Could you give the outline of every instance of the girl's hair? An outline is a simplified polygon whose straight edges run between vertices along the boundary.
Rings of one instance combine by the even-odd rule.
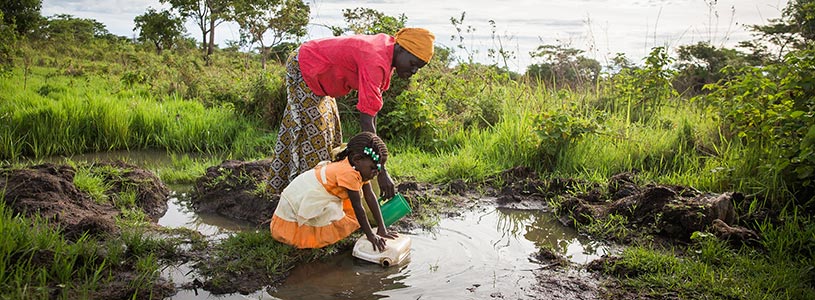
[[[337,155],[335,161],[340,161],[352,155],[357,154],[369,157],[373,156],[365,152],[365,148],[370,148],[378,158],[378,163],[383,163],[387,160],[388,152],[386,145],[377,135],[371,132],[361,132],[351,138],[347,144],[347,147]]]

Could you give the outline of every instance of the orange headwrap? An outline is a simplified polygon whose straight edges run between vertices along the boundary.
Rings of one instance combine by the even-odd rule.
[[[435,37],[430,31],[422,28],[403,28],[396,33],[395,37],[396,43],[420,59],[426,62],[429,62],[433,55],[434,49],[433,44]]]

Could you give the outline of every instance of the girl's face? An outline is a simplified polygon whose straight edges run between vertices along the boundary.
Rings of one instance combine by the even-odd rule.
[[[354,165],[361,176],[363,181],[367,181],[375,178],[379,174],[381,170],[379,166],[381,163],[374,162],[370,157],[360,155],[355,161]]]

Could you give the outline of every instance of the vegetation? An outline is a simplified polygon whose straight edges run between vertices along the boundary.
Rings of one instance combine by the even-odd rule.
[[[394,176],[438,183],[459,179],[477,183],[507,168],[526,165],[546,177],[572,177],[603,184],[613,174],[636,170],[645,181],[689,186],[709,192],[739,191],[748,195],[743,203],[735,203],[738,214],[762,235],[761,247],[730,245],[699,232],[687,249],[666,249],[646,241],[628,249],[606,271],[628,290],[643,290],[641,296],[674,295],[680,298],[812,298],[815,194],[815,52],[812,39],[813,0],[790,1],[781,19],[754,28],[760,39],[743,43],[752,53],[700,44],[681,46],[675,59],[666,48],[655,48],[639,65],[620,55],[607,67],[564,45],[541,45],[533,55],[540,60],[521,74],[510,73],[501,62],[513,53],[493,48],[494,65],[475,64],[464,42],[473,27],[464,24],[464,16],[450,19],[459,32],[459,48],[438,48],[434,60],[409,82],[394,79],[377,123],[393,154],[388,167]],[[0,160],[9,163],[52,156],[114,150],[160,149],[177,153],[171,167],[156,170],[164,181],[189,184],[218,158],[192,159],[184,153],[207,153],[219,158],[260,159],[272,153],[276,128],[285,103],[284,68],[271,58],[272,50],[302,36],[309,8],[299,1],[266,1],[261,8],[238,1],[226,8],[217,1],[168,1],[182,18],[195,18],[206,41],[200,47],[176,31],[180,18],[149,10],[135,21],[141,30],[138,41],[111,35],[100,22],[63,15],[41,18],[39,1],[16,1],[0,7]],[[45,298],[55,291],[62,297],[84,296],[114,279],[105,276],[111,268],[131,268],[142,272],[131,293],[142,294],[155,279],[160,242],[126,233],[108,245],[86,237],[70,242],[41,225],[42,221],[13,216],[0,204],[5,250],[0,251],[0,292],[10,298]],[[273,256],[286,258],[267,262],[269,279],[279,275],[295,263],[331,253],[292,252],[271,241],[268,234],[246,232],[218,244],[217,257],[230,272],[241,268],[240,263],[257,263]],[[334,32],[393,33],[407,21],[405,16],[392,17],[367,8],[344,10],[347,26],[333,26]],[[245,38],[237,44],[261,44],[258,52],[213,46],[214,28],[223,20],[238,20]],[[627,235],[624,218],[614,217],[580,229],[599,238]],[[82,169],[75,178],[76,185],[102,203],[107,189],[94,173]],[[353,119],[354,95],[338,100],[345,120]],[[43,251],[54,251],[54,261],[38,262],[28,258]],[[172,26],[163,26],[148,17],[160,14]],[[346,134],[356,132],[355,122],[344,122]],[[272,43],[265,42],[263,32],[275,32]],[[243,260],[231,260],[238,252]]]
[[[184,32],[183,20],[173,15],[168,11],[157,12],[155,9],[149,8],[145,14],[138,16],[134,19],[135,25],[134,30],[139,30],[140,32],[138,40],[143,43],[149,43],[155,46],[157,54],[161,54],[162,50],[172,48]]]

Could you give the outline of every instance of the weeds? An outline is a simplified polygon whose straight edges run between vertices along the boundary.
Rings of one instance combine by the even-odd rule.
[[[11,211],[4,205],[5,201],[0,201],[0,261],[0,295],[5,298],[16,299],[46,299],[51,298],[68,299],[80,296],[86,298],[103,287],[109,285],[113,279],[110,274],[119,268],[126,268],[135,262],[123,254],[125,247],[118,246],[115,238],[101,244],[96,240],[87,236],[82,236],[75,241],[67,241],[58,231],[39,218],[30,219],[12,215]],[[148,264],[138,263],[137,273],[146,276],[157,273],[158,268],[157,264]],[[148,280],[133,282],[132,286],[139,290],[149,290],[154,283],[155,276]]]
[[[610,214],[607,218],[601,219],[591,218],[590,222],[584,225],[577,222],[575,222],[577,228],[582,232],[584,232],[591,236],[598,238],[605,238],[620,241],[626,240],[632,233],[628,227],[628,219],[624,216],[620,215]]]
[[[606,271],[619,276],[623,285],[645,297],[660,297],[660,295],[674,295],[682,299],[700,298],[733,299],[811,299],[815,294],[812,289],[807,287],[809,261],[791,261],[775,262],[748,248],[743,248],[736,254],[723,241],[698,233],[694,238],[696,244],[684,255],[677,256],[670,250],[665,251],[642,246],[632,247],[624,250],[619,261],[606,266]]]

